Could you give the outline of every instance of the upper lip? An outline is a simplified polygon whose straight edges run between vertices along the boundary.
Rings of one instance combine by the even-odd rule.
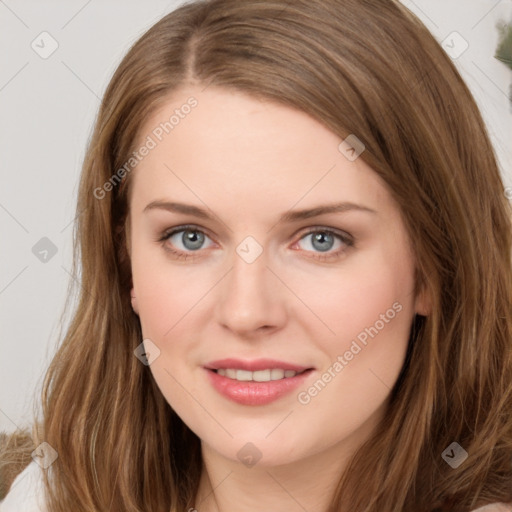
[[[311,369],[311,367],[304,366],[282,361],[271,359],[266,359],[244,360],[232,358],[227,358],[209,362],[204,366],[206,369],[217,370],[221,368],[226,369],[240,369],[250,371],[254,371],[270,369],[275,369],[292,370],[297,372],[301,372],[308,369]]]

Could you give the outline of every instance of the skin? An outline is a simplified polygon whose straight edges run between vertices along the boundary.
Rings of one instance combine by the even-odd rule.
[[[195,508],[200,511],[244,511],[267,510],[278,511],[326,510],[331,495],[348,458],[369,437],[384,414],[391,390],[404,362],[413,314],[428,314],[428,298],[414,296],[414,258],[400,211],[383,181],[360,157],[351,163],[338,148],[342,139],[301,111],[220,88],[188,86],[172,93],[166,104],[141,126],[140,143],[192,95],[199,102],[133,170],[128,232],[133,275],[132,304],[140,319],[143,336],[159,347],[160,355],[148,366],[167,401],[202,442],[204,468]],[[272,358],[316,368],[301,388],[266,406],[238,405],[219,394],[210,384],[202,365],[227,356],[243,359]],[[297,394],[311,386],[350,348],[352,341],[397,303],[402,308],[307,405],[298,402]],[[342,201],[361,204],[375,212],[351,210],[288,223],[277,222],[281,213]],[[154,200],[180,201],[207,209],[215,216],[210,220],[159,209],[143,210]],[[183,245],[182,231],[162,243],[156,240],[167,231],[189,223],[206,234],[202,246]],[[337,230],[354,238],[353,247],[334,237],[318,249],[308,228]],[[264,252],[250,264],[239,256],[235,249],[248,236],[252,236]],[[250,441],[262,455],[257,464],[250,468],[240,461],[236,453]],[[187,260],[175,258],[165,247],[190,254]],[[323,262],[315,257],[342,251],[340,255]]]

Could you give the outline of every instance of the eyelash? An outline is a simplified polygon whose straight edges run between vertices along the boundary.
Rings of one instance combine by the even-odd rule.
[[[346,246],[338,250],[325,256],[320,253],[315,253],[316,255],[311,258],[321,261],[330,261],[334,259],[339,259],[347,249],[355,246],[354,239],[348,234],[329,228],[317,227],[313,227],[301,235],[300,240],[311,234],[322,233],[327,234],[339,239]],[[190,231],[200,233],[209,236],[206,232],[193,225],[183,225],[168,231],[166,231],[159,235],[156,241],[161,243],[164,249],[178,259],[185,260],[195,257],[193,253],[198,251],[185,252],[174,249],[171,248],[164,243],[175,234],[184,231]]]

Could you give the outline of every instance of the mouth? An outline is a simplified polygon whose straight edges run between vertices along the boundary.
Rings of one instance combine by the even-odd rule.
[[[224,397],[239,404],[255,406],[268,404],[290,393],[304,382],[307,377],[313,372],[314,368],[285,362],[266,359],[247,361],[231,359],[226,359],[212,362],[204,366],[211,384],[216,391]]]
[[[242,382],[268,382],[292,378],[303,373],[308,371],[310,369],[303,370],[299,372],[292,370],[287,370],[280,368],[276,368],[253,371],[233,368],[220,368],[210,370],[221,376],[234,380]]]
[[[294,371],[298,373],[311,368],[307,366],[292,363],[273,359],[265,359],[245,360],[233,358],[228,358],[214,361],[212,361],[206,364],[205,368],[218,371],[219,370],[230,370],[254,372],[272,370]]]

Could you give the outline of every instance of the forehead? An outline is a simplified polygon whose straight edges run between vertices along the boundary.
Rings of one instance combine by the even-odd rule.
[[[134,169],[132,196],[135,204],[168,194],[174,199],[186,197],[196,203],[201,199],[220,207],[233,203],[245,209],[258,203],[267,210],[286,209],[299,202],[302,208],[321,202],[333,202],[343,200],[384,205],[391,199],[382,181],[361,158],[351,162],[339,148],[342,139],[319,122],[301,111],[270,101],[263,101],[239,92],[210,86],[205,89],[190,87],[176,91],[167,100],[141,127],[136,147],[141,147],[150,139],[152,147]]]

